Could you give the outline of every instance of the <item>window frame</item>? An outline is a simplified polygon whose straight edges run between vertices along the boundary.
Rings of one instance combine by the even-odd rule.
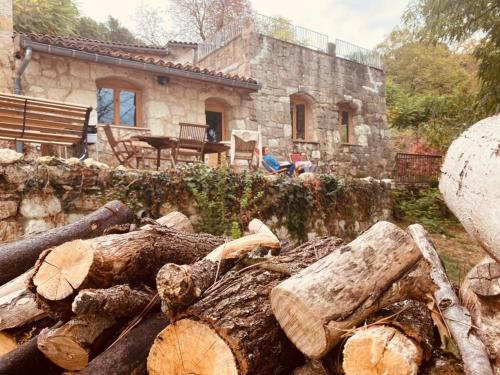
[[[112,78],[96,79],[96,90],[103,88],[113,90],[113,124],[110,125],[115,125],[133,127],[142,127],[142,90],[129,82],[120,79]],[[120,91],[125,91],[134,92],[136,97],[135,104],[136,108],[135,115],[135,125],[124,125],[121,123],[120,104]]]
[[[303,99],[298,98],[291,96],[290,99],[291,114],[292,136],[292,141],[305,142],[309,141],[308,127],[310,119],[309,120],[310,112],[310,103]],[[304,139],[297,138],[297,111],[296,109],[297,105],[304,105]]]
[[[339,132],[340,138],[340,143],[348,145],[355,145],[354,140],[353,120],[354,114],[354,110],[347,106],[339,105],[337,110],[338,114],[338,120],[337,127]],[[343,127],[342,120],[342,115],[343,111],[348,113],[347,134],[347,140],[342,140]]]

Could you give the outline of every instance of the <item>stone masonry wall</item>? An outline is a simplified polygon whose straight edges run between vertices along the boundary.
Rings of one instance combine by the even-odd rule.
[[[12,35],[13,31],[12,0],[0,0],[0,92],[12,92],[13,88],[13,78],[14,74],[13,67],[14,63]]]
[[[37,160],[24,160],[21,155],[11,150],[0,150],[0,242],[71,223],[113,199],[119,199],[133,209],[138,216],[158,217],[176,209],[189,216],[195,224],[199,218],[195,201],[182,187],[185,183],[182,176],[182,171],[158,172],[129,170],[122,167],[112,168],[88,159],[83,164],[74,158],[67,161],[50,157],[44,157]],[[380,181],[366,180],[346,181],[339,187],[337,199],[330,207],[323,207],[323,212],[328,212],[329,221],[314,212],[304,223],[308,229],[308,237],[319,235],[335,235],[350,238],[366,229],[379,220],[388,220],[392,213],[388,187]],[[274,211],[269,213],[262,212],[260,218],[268,223],[281,238],[288,238],[288,233],[284,226],[280,227],[288,218],[278,218]],[[272,203],[283,181],[279,180],[268,180],[266,198]],[[303,189],[312,189],[319,180],[311,179],[298,184]]]

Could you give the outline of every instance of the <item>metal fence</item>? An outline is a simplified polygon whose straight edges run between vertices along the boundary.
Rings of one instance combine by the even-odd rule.
[[[439,177],[442,157],[438,155],[412,154],[401,153],[397,153],[395,159],[395,163],[394,178],[396,183],[405,184],[428,184],[437,181]]]
[[[288,19],[279,16],[271,17],[258,14],[254,14],[253,19],[255,25],[256,31],[264,35],[316,50],[326,53],[328,52],[328,36],[306,28],[292,24]]]
[[[198,43],[198,59],[201,59],[215,50],[223,46],[231,40],[237,36],[241,34],[244,27],[242,23],[236,22],[224,26],[223,28],[218,31],[208,40],[203,43]]]
[[[342,40],[336,39],[335,43],[336,47],[336,56],[339,57],[373,67],[378,69],[382,69],[381,56],[375,51],[366,49]]]

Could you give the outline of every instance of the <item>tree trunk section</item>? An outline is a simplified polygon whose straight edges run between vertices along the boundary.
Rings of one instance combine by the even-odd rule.
[[[35,337],[29,341],[19,346],[15,349],[1,357],[0,358],[0,375],[12,375],[29,374],[44,375],[59,374],[60,370],[39,351],[37,347],[37,338]]]
[[[148,374],[175,374],[181,371],[203,375],[208,374],[271,374],[288,373],[302,361],[302,356],[286,338],[276,321],[272,313],[268,296],[271,289],[289,275],[299,271],[338,248],[342,241],[334,237],[312,241],[267,261],[225,278],[206,291],[204,296],[179,316],[180,320],[170,325],[158,335],[148,357]]]
[[[130,318],[140,313],[153,297],[153,293],[134,290],[126,285],[121,285],[103,290],[83,290],[78,294],[73,303],[73,312],[79,314],[59,327],[42,331],[38,337],[38,349],[56,365],[67,370],[80,370],[88,364],[90,356],[94,353],[99,340],[100,343],[107,341],[105,336],[112,336],[112,332],[105,332],[115,326],[124,318]]]
[[[81,219],[71,224],[61,227],[52,229],[42,233],[21,238],[17,240],[7,242],[0,245],[0,285],[4,284],[23,273],[32,267],[43,250],[55,246],[59,245],[71,240],[76,239],[92,238],[101,235],[105,229],[114,225],[134,221],[134,216],[132,211],[119,201],[111,201],[101,208]]]
[[[155,313],[148,318],[128,333],[121,339],[111,347],[92,360],[79,374],[82,375],[138,375],[147,374],[146,365],[147,356],[156,336],[162,330],[168,325],[169,321],[167,317],[162,314]]]
[[[406,299],[412,294],[419,294],[419,290],[429,285],[426,279],[426,264],[420,263],[421,255],[408,234],[393,224],[386,222],[379,222],[350,243],[276,286],[271,293],[271,305],[278,322],[296,347],[310,358],[321,358],[340,341],[346,330],[356,326],[373,313],[385,306]]]
[[[450,145],[441,168],[442,172],[439,185],[440,190],[448,207],[460,221],[469,234],[479,242],[487,253],[498,262],[500,262],[500,214],[498,207],[498,187],[500,183],[500,176],[498,172],[500,168],[500,134],[499,130],[500,122],[500,116],[496,115],[480,121],[466,131]]]
[[[36,293],[44,310],[55,315],[63,315],[68,312],[72,297],[80,290],[86,288],[106,288],[114,285],[125,284],[135,285],[144,284],[153,287],[156,275],[161,266],[166,263],[191,263],[202,258],[215,248],[225,242],[225,238],[202,234],[195,234],[178,231],[159,226],[151,226],[138,231],[116,235],[109,235],[87,240],[77,240],[66,243],[48,251],[41,255],[35,267],[34,275],[30,281],[30,289]]]
[[[343,368],[346,375],[417,375],[419,367],[422,362],[423,354],[421,347],[398,330],[392,327],[383,325],[377,325],[358,329],[346,342],[343,352]]]
[[[188,217],[185,215],[177,211],[174,211],[156,220],[159,224],[165,226],[169,228],[191,233],[195,233],[193,227]]]
[[[475,332],[486,346],[487,351],[494,370],[496,374],[500,374],[500,263],[496,263],[493,259],[487,258],[477,265],[469,272],[461,286],[460,295],[464,305],[468,308],[471,314]]]
[[[249,235],[224,244],[218,247],[209,254],[202,260],[190,265],[179,265],[170,263],[163,266],[157,274],[156,283],[158,292],[162,301],[162,310],[172,316],[186,306],[192,304],[195,300],[201,296],[204,291],[226,272],[236,264],[238,260],[248,253],[259,248],[272,249],[278,249],[280,246],[279,240],[273,235],[257,233]]]
[[[493,375],[493,373],[485,347],[483,343],[474,331],[472,324],[471,315],[468,309],[460,304],[459,300],[452,287],[444,270],[438,255],[432,244],[427,237],[425,229],[420,224],[413,224],[408,229],[421,252],[424,258],[431,264],[430,277],[435,286],[433,295],[440,313],[446,323],[447,328],[457,344],[463,360],[465,373],[468,375]]]
[[[292,373],[292,375],[330,375],[330,372],[320,360],[308,360],[307,363],[295,369]]]

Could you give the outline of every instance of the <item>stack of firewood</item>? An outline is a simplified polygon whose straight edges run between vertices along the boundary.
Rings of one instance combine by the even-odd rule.
[[[438,255],[422,226],[415,224],[404,230],[388,222],[379,222],[348,244],[335,237],[315,239],[299,246],[283,246],[269,228],[257,218],[250,223],[247,235],[236,240],[194,232],[188,218],[177,212],[139,226],[132,225],[132,213],[120,202],[112,202],[73,225],[0,245],[0,353],[0,374],[79,372],[83,374],[337,374],[416,374],[434,361],[439,347],[456,345],[466,374],[489,375],[500,369],[498,310],[500,270],[498,263],[498,241],[488,237],[484,242],[492,257],[474,268],[463,283],[461,293],[464,306],[447,277]],[[455,185],[448,195],[456,194]]]

